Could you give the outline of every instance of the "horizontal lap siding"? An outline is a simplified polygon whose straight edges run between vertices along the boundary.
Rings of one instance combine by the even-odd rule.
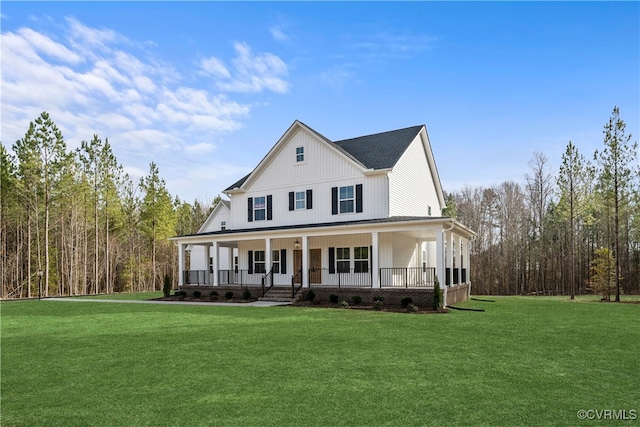
[[[431,216],[440,216],[440,206],[424,148],[419,134],[401,157],[389,175],[389,206],[390,216],[428,216],[428,206],[431,206]]]

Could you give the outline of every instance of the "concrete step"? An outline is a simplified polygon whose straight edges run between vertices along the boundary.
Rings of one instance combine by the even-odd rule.
[[[294,302],[298,299],[298,295],[291,299],[291,288],[287,287],[276,288],[274,287],[267,291],[264,297],[259,298],[260,301],[266,301],[289,302]]]

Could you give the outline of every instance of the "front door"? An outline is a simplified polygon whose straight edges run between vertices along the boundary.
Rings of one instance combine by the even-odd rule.
[[[321,271],[322,273],[321,266],[322,268],[321,259],[321,249],[311,249],[309,254],[309,258],[310,270],[309,279],[311,284],[320,284],[322,276]]]
[[[322,265],[321,260],[321,249],[309,249],[309,264],[310,274],[309,279],[311,284],[320,284],[322,275],[321,270]],[[293,273],[295,276],[294,283],[298,284],[302,284],[302,274],[297,274],[302,268],[302,250],[294,250],[293,253],[294,269]]]
[[[294,268],[293,272],[294,276],[294,283],[299,284],[303,283],[302,282],[302,275],[301,271],[302,267],[302,251],[300,250],[294,250],[293,253]],[[300,274],[297,273],[300,272]]]

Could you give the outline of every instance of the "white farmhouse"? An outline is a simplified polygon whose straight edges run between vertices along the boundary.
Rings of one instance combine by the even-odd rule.
[[[294,293],[302,288],[327,289],[379,289],[430,290],[437,279],[449,304],[468,298],[471,289],[469,244],[474,232],[451,218],[441,216],[445,203],[440,181],[425,126],[417,126],[339,141],[331,141],[299,121],[295,121],[252,172],[223,191],[231,199],[218,204],[197,234],[172,238],[179,248],[180,287],[186,289],[192,286],[232,287],[261,286],[255,291],[263,293],[285,286]]]

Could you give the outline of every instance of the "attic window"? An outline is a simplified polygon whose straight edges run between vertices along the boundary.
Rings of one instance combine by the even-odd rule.
[[[224,231],[226,230],[226,221],[221,221],[221,230]]]
[[[304,162],[304,147],[296,147],[296,162]]]

